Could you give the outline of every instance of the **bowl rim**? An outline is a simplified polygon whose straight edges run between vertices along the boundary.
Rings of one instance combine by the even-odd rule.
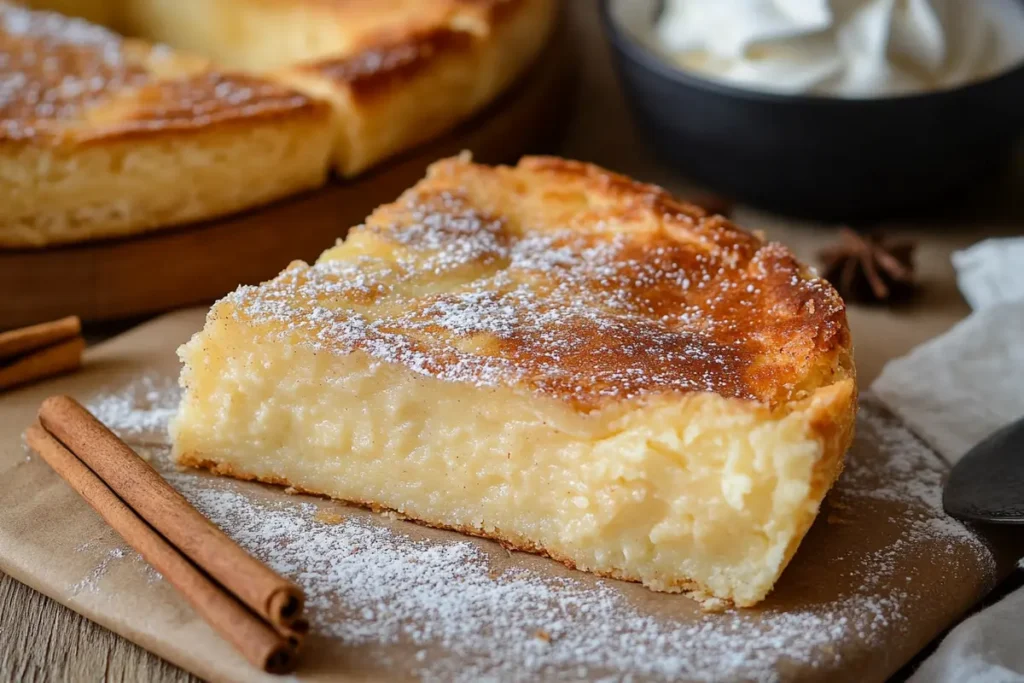
[[[984,78],[943,89],[866,98],[837,97],[799,93],[791,94],[745,88],[722,81],[703,77],[694,72],[677,67],[658,56],[656,52],[628,32],[611,14],[610,3],[624,0],[599,0],[599,15],[604,28],[613,46],[647,69],[680,86],[708,91],[722,96],[768,104],[803,105],[821,107],[871,107],[917,103],[938,98],[959,96],[997,84],[1003,81],[1024,76],[1024,59],[1010,68]]]

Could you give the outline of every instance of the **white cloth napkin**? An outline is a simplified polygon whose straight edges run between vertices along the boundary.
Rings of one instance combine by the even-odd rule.
[[[961,292],[973,309],[980,310],[1002,302],[1024,300],[1024,238],[985,240],[965,250],[954,253],[952,259]]]
[[[871,388],[886,405],[951,464],[957,461],[969,448],[1000,427],[1024,415],[1024,237],[986,241],[953,256],[960,287],[975,311],[950,331],[914,349],[908,356],[889,362]],[[1024,589],[1020,589],[957,626],[911,678],[911,683],[1024,682]]]

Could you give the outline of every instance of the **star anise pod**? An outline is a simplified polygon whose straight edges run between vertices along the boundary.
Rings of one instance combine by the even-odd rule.
[[[839,244],[825,248],[818,254],[824,266],[823,276],[830,281],[844,299],[855,302],[876,303],[904,300],[912,294],[915,288],[913,265],[914,242],[907,240],[894,239],[875,234],[860,234],[848,228],[842,228]]]

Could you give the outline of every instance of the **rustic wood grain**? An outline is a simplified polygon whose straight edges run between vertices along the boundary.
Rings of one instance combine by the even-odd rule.
[[[0,681],[16,681],[22,683],[79,683],[89,681],[150,681],[154,683],[198,683],[199,679],[181,670],[0,572]]]
[[[850,310],[862,386],[867,386],[887,359],[901,355],[915,345],[949,328],[969,312],[957,290],[948,254],[987,235],[1016,233],[1024,223],[1024,196],[1011,190],[1020,186],[1024,163],[1016,164],[1020,172],[1006,180],[1007,185],[993,188],[963,213],[900,226],[899,233],[919,239],[919,271],[924,285],[920,299],[902,310],[855,307]],[[0,574],[0,681],[152,681],[156,683],[190,683],[199,680],[4,575]],[[614,80],[592,2],[568,2],[571,36],[583,55],[579,100],[560,153],[597,163],[664,186],[685,196],[692,189],[676,173],[657,164],[630,124],[626,108]],[[833,240],[836,227],[784,220],[742,207],[734,213],[734,219],[750,228],[765,230],[771,238],[790,243],[801,257],[813,262],[817,248]],[[101,335],[119,330],[106,327]]]

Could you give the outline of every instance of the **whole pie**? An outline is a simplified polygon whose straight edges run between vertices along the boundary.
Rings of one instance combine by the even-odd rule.
[[[545,157],[524,158],[516,167],[486,167],[462,157],[436,162],[421,182],[375,212],[313,265],[295,261],[271,282],[240,288],[213,306],[204,329],[182,348],[184,400],[172,428],[176,461],[236,477],[269,482],[397,513],[423,523],[499,540],[510,547],[544,554],[582,570],[748,607],[764,598],[792,557],[839,472],[853,431],[856,385],[844,305],[835,291],[783,248],[649,186],[587,164]]]
[[[332,170],[345,177],[360,173],[381,160],[441,134],[492,100],[534,60],[547,40],[555,18],[556,0],[83,0],[32,0],[29,5],[78,15],[33,10],[0,0],[0,247],[31,247],[131,234],[232,213],[324,184]]]

